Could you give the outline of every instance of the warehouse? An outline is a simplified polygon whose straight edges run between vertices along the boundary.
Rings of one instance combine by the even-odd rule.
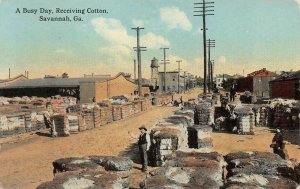
[[[269,86],[269,82],[277,78],[278,76],[279,75],[275,73],[267,70],[264,67],[263,69],[256,71],[253,72],[247,75],[247,77],[243,78],[239,78],[237,81],[237,90],[240,92],[249,91],[251,92],[258,97],[259,97],[269,98],[270,91]]]
[[[300,71],[299,71],[286,75],[284,75],[270,82],[270,87],[271,89],[270,94],[271,98],[278,98],[293,99],[300,100]]]
[[[129,95],[134,94],[137,88],[137,85],[131,81],[127,80],[124,76],[125,75],[121,73],[113,77],[104,76],[96,77],[68,78],[46,77],[45,78],[33,79],[19,80],[8,85],[4,86],[0,86],[0,96],[10,97],[21,96],[28,96],[49,97],[57,95],[66,96],[72,96],[78,98],[82,103],[92,102],[94,96],[97,102],[101,101],[104,99],[109,98],[113,96],[124,95],[128,94]],[[149,88],[143,88],[143,93],[149,93]]]
[[[130,80],[125,78],[123,73],[118,73],[115,77],[104,80],[92,81],[82,81],[80,84],[80,98],[82,103],[85,103],[92,102],[92,99],[95,97],[96,102],[99,102],[105,99],[110,98],[114,96],[127,95],[133,95],[137,93],[137,86],[134,82]],[[150,94],[149,88],[147,87],[143,87],[142,90],[143,95],[146,94]]]

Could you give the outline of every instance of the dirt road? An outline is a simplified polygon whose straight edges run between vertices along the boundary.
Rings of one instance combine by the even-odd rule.
[[[214,150],[224,155],[225,155],[231,152],[244,151],[253,151],[272,152],[272,148],[269,147],[271,143],[274,133],[271,133],[268,128],[264,127],[257,127],[256,130],[255,135],[241,135],[226,133],[213,133],[213,140]],[[291,144],[287,144],[286,147],[290,159],[296,159],[299,163],[300,161],[300,150],[299,146]]]

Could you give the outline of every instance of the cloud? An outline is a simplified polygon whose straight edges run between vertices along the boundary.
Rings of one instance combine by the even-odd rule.
[[[175,61],[182,60],[181,64],[180,62],[181,75],[185,74],[182,72],[186,71],[186,74],[189,73],[203,77],[203,58],[199,57],[192,59],[188,59],[175,55],[169,54],[171,55],[167,56],[167,59],[170,60],[170,64],[167,64],[167,71],[177,71],[178,69],[178,63]],[[163,69],[163,64],[161,64],[160,71],[164,70]]]
[[[104,47],[100,48],[99,51],[101,54],[106,55],[116,55],[129,56],[127,55],[131,54],[132,48],[131,50],[128,46],[122,45],[115,45],[117,46]]]
[[[159,48],[163,46],[169,46],[170,44],[170,42],[168,40],[161,36],[157,35],[153,34],[155,33],[149,32],[148,33],[142,36],[141,39],[141,44],[142,46],[146,46],[148,48]]]
[[[132,24],[133,22],[134,27],[144,27],[144,23],[143,20],[136,19],[132,19]]]
[[[189,31],[192,29],[192,25],[185,13],[186,12],[181,11],[178,7],[167,7],[165,8],[161,8],[160,11],[160,17],[163,23],[165,23],[169,29],[174,29],[178,28],[184,30]]]
[[[297,4],[299,8],[299,12],[300,10],[300,0],[294,0]]]
[[[113,18],[106,18],[100,17],[92,20],[91,22],[94,27],[95,31],[104,39],[108,42],[113,45],[120,45],[127,46],[130,48],[136,46],[136,36],[134,35],[129,35],[126,28],[122,25],[121,21]],[[158,48],[162,46],[169,46],[170,42],[162,36],[154,34],[155,33],[149,32],[148,33],[141,35],[141,45],[146,46],[148,47],[146,48]]]
[[[98,18],[93,19],[91,22],[96,32],[102,37],[109,42],[115,44],[122,44],[131,46],[134,40],[134,38],[128,35],[126,28],[125,28],[119,20],[111,18],[98,17]]]
[[[112,18],[106,18],[100,17],[92,20],[91,23],[94,28],[95,32],[105,41],[104,45],[100,45],[99,52],[102,60],[96,65],[93,67],[99,69],[106,73],[115,74],[120,71],[127,72],[132,72],[133,68],[133,60],[137,53],[132,50],[136,45],[136,31],[128,31],[132,29],[124,27],[120,20]],[[151,32],[145,32],[145,30],[141,30],[140,45],[145,46],[149,49],[157,49],[163,46],[169,46],[170,42],[164,37]],[[148,67],[143,66],[143,75],[146,74],[150,71]],[[136,24],[141,20],[135,20]]]

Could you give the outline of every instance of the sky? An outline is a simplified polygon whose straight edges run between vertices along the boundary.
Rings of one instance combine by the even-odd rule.
[[[167,59],[171,61],[167,66],[167,71],[175,71],[178,67],[177,60],[182,60],[181,69],[195,75],[203,76],[203,46],[202,17],[193,17],[194,3],[200,1],[182,0],[61,0],[0,0],[0,79],[8,78],[8,69],[11,68],[11,77],[24,73],[27,69],[30,78],[40,78],[46,75],[60,75],[66,71],[70,77],[80,77],[84,74],[109,74],[114,75],[120,72],[133,73],[133,59],[136,59],[136,53],[133,48],[136,44],[136,31],[130,28],[135,27],[145,27],[140,32],[140,40],[141,46],[147,46],[147,51],[142,52],[142,74],[144,78],[150,78],[150,65],[152,57],[163,60],[163,51],[159,48],[166,47],[170,49],[166,51]],[[215,74],[246,74],[262,68],[266,68],[271,71],[300,70],[300,0],[215,0],[214,15],[206,17],[207,39],[215,39],[216,47],[211,49],[211,58],[215,61]],[[93,9],[106,10],[106,13],[56,13],[56,8],[63,9]],[[49,17],[70,17],[71,21],[63,22],[39,21],[40,16]],[[23,12],[24,8],[28,10],[33,9],[38,9],[36,14]],[[40,12],[41,8],[52,10],[53,14]],[[74,16],[81,17],[82,21],[73,21]],[[158,70],[163,71],[163,63]],[[19,7],[21,13],[16,13]]]

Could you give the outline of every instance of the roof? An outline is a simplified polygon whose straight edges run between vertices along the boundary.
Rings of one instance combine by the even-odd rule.
[[[92,77],[90,78],[44,78],[36,79],[20,80],[10,84],[6,86],[0,87],[1,89],[20,88],[30,88],[49,87],[76,87],[80,86],[80,82],[86,82],[105,81],[109,79],[111,79],[111,77]]]
[[[151,68],[155,67],[159,67],[158,61],[159,60],[154,57],[151,61]]]
[[[171,73],[178,73],[178,71],[167,71],[166,74]],[[163,74],[165,72],[159,72],[159,74]]]
[[[278,77],[279,75],[273,72],[266,70],[266,68],[263,68],[263,69],[256,71],[253,72],[247,75],[247,77]]]
[[[6,82],[13,81],[20,78],[28,79],[25,75],[21,74],[18,75],[9,79],[0,79],[0,82]]]
[[[276,79],[270,82],[272,82],[287,80],[295,80],[299,79],[300,81],[300,70],[299,70],[295,72],[293,72],[288,74],[286,73],[282,75]]]

